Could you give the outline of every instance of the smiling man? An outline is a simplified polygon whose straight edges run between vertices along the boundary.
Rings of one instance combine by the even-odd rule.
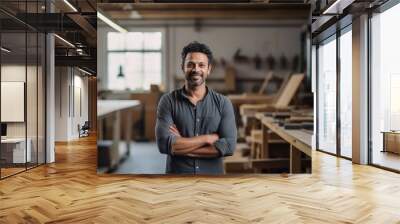
[[[206,86],[206,80],[211,71],[213,57],[211,51],[207,45],[196,42],[192,42],[183,48],[182,53],[182,70],[185,76],[185,85],[181,88],[171,92],[162,96],[158,105],[157,113],[156,134],[157,144],[160,152],[168,155],[166,169],[168,173],[185,174],[224,174],[223,157],[233,155],[236,146],[237,132],[233,107],[228,98],[214,91]]]

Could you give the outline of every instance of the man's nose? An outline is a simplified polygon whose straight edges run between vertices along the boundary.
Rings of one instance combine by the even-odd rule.
[[[194,68],[195,73],[196,72],[200,70],[200,66],[196,64]]]

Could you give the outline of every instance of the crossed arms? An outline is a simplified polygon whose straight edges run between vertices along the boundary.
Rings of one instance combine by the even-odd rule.
[[[194,157],[201,157],[203,158],[232,156],[236,146],[237,134],[236,124],[232,105],[228,99],[222,102],[224,106],[221,113],[221,121],[216,134],[209,134],[192,137],[183,137],[179,131],[175,126],[172,116],[172,111],[173,99],[167,95],[164,95],[160,100],[157,111],[156,136],[157,143],[160,153],[172,155],[180,155]]]
[[[201,135],[199,136],[186,138],[181,136],[178,130],[175,125],[169,126],[169,130],[173,135],[177,136],[176,141],[172,145],[172,154],[177,155],[184,155],[192,157],[215,157],[219,156],[219,152],[213,144],[220,138],[217,134]]]

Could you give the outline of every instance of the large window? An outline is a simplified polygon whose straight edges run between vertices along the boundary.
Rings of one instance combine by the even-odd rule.
[[[317,58],[316,62],[318,69],[318,100],[317,104],[318,112],[318,134],[317,145],[319,150],[331,153],[341,157],[352,158],[352,28],[350,24],[318,45]]]
[[[375,14],[371,20],[372,46],[371,53],[372,64],[371,81],[371,121],[372,159],[372,163],[378,165],[398,170],[400,170],[400,133],[400,65],[399,61],[400,43],[400,32],[397,28],[400,20],[400,4],[397,5],[381,13]]]
[[[336,40],[334,35],[325,42],[319,45],[318,52],[318,57],[317,61],[318,65],[318,145],[318,149],[332,153],[336,153],[336,83]]]
[[[352,157],[352,38],[351,25],[344,30],[339,39],[340,49],[340,114],[340,155],[350,158]]]
[[[151,84],[161,85],[162,75],[162,32],[133,32],[123,33],[109,32],[107,38],[108,70],[108,88],[112,90],[149,90]]]

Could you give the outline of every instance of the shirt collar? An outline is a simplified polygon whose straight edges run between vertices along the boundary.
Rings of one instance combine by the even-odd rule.
[[[185,85],[183,85],[180,89],[179,94],[180,92],[180,95],[187,99],[190,97],[186,94]],[[208,97],[210,91],[212,91],[206,84],[206,93],[204,97],[202,98],[204,99],[199,100],[199,102],[205,100],[206,98],[207,97]]]

